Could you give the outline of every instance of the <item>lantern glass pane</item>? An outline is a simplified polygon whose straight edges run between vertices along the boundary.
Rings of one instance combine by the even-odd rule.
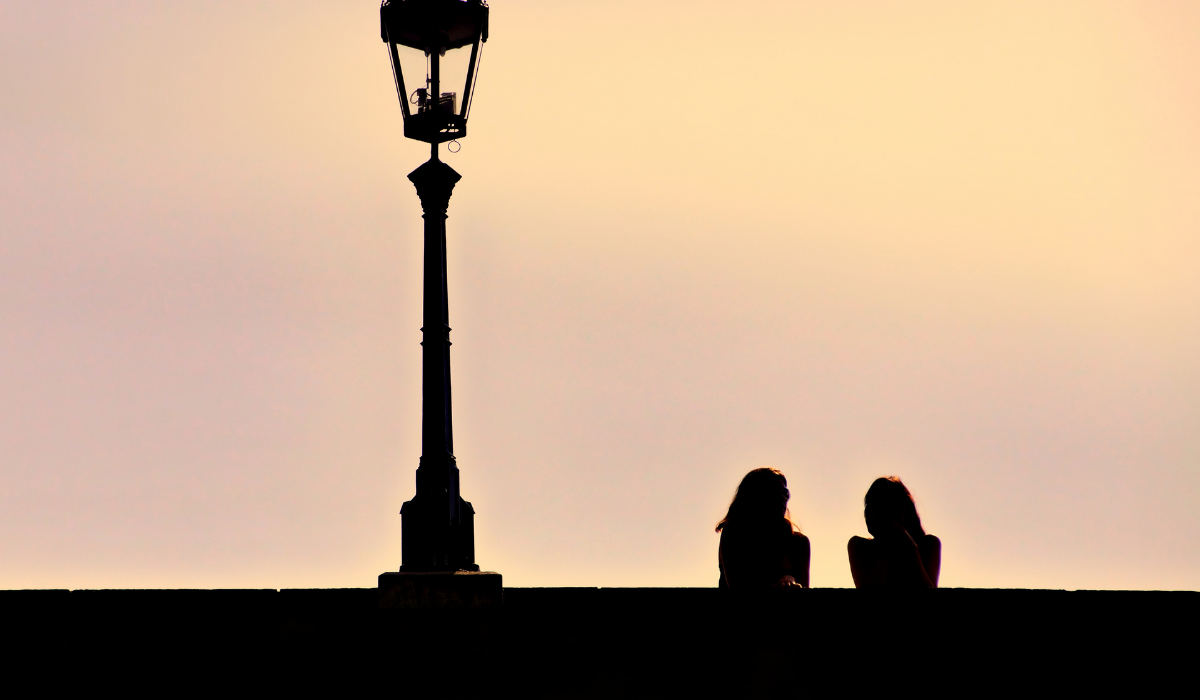
[[[410,102],[410,111],[416,113],[416,90],[427,89],[428,59],[422,51],[401,45],[394,46],[403,71],[404,86],[407,93],[403,98]]]
[[[468,96],[464,94],[464,90],[471,51],[471,45],[463,48],[448,50],[440,60],[441,88],[443,95],[447,93],[454,93],[454,113],[461,114],[464,101]]]
[[[469,96],[465,94],[471,51],[471,46],[458,49],[448,50],[439,60],[441,101],[440,108],[458,114],[463,112],[464,100]],[[431,59],[423,51],[396,44],[396,50],[403,72],[404,85],[412,114],[432,107],[432,103],[428,102],[431,79]]]

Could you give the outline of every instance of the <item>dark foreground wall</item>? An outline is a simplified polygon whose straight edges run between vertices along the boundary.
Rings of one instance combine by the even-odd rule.
[[[0,591],[0,616],[4,631],[3,671],[10,684],[25,676],[48,690],[117,688],[175,695],[195,690],[334,693],[341,697],[475,697],[500,693],[531,697],[769,697],[866,693],[883,687],[938,694],[976,695],[1006,690],[1030,693],[1127,690],[1141,695],[1182,679],[1191,687],[1200,619],[1200,593],[948,589],[883,595],[843,589],[787,590],[756,598],[736,598],[715,589],[507,589],[502,608],[489,610],[379,610],[376,589],[278,590]]]

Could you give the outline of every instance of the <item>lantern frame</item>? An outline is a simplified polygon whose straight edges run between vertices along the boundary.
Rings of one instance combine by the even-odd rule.
[[[404,135],[408,138],[436,145],[465,137],[483,43],[487,41],[489,8],[484,0],[384,0],[380,8],[381,38],[387,45],[397,91],[403,114]],[[460,104],[455,106],[454,93],[443,93],[440,59],[449,50],[463,49],[470,46],[470,56]],[[429,61],[425,86],[412,91],[417,98],[417,111],[410,110],[410,96],[407,87],[397,46],[424,51]]]

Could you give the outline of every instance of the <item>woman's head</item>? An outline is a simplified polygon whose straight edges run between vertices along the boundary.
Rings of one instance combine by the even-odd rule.
[[[877,478],[869,488],[864,499],[864,514],[868,530],[872,535],[877,536],[892,527],[903,527],[914,539],[925,535],[915,504],[909,491],[897,476]]]
[[[716,525],[718,533],[731,523],[768,523],[776,521],[786,521],[790,527],[794,527],[789,518],[787,504],[790,497],[785,476],[779,470],[767,467],[751,470],[745,475],[736,490],[726,516]]]

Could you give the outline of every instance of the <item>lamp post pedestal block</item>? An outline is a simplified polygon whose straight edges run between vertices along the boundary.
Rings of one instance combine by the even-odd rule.
[[[483,609],[500,607],[503,595],[502,575],[496,572],[454,571],[450,572],[387,572],[379,575],[379,607],[383,609]]]

